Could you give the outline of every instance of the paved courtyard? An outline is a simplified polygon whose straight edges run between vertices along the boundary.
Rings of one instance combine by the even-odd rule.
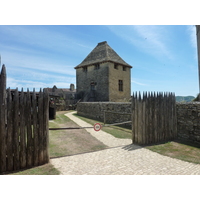
[[[106,133],[102,130],[97,132],[92,129],[86,129],[91,135],[95,137],[110,148],[103,150],[90,153],[81,154],[59,158],[51,159],[51,163],[64,175],[200,175],[200,165],[187,162],[161,155],[136,145],[130,144],[133,142],[129,139],[120,139],[116,138],[111,135]],[[65,114],[72,120],[79,125],[83,127],[90,127],[91,125],[76,117],[70,113]]]

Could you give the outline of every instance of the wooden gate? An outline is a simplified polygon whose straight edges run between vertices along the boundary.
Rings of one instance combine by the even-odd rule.
[[[28,168],[35,166],[41,165],[49,162],[49,154],[48,150],[49,138],[48,128],[49,112],[49,97],[47,91],[40,91],[37,95],[35,91],[31,92],[23,92],[23,88],[21,92],[19,92],[18,89],[11,91],[10,89],[6,90],[6,69],[3,64],[0,76],[0,173],[10,171]]]
[[[173,139],[177,138],[177,128],[176,109],[175,94],[171,93],[150,93],[144,92],[142,96],[137,94],[133,94],[132,101],[132,142],[138,144],[143,145],[173,140]]]

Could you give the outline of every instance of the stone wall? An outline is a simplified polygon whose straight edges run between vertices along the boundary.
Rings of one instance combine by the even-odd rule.
[[[200,102],[194,102],[192,103],[177,103],[177,126],[178,138],[190,142],[200,144]]]
[[[122,115],[115,113],[108,113],[111,111],[114,112],[127,113],[131,113],[131,103],[127,103],[123,102],[124,103],[116,102],[82,102],[77,104],[77,111],[78,115],[98,120],[103,122],[104,120],[104,111],[110,111],[108,112],[106,112],[106,123],[110,123],[108,124],[122,122],[127,121],[131,121],[131,116],[129,115]]]
[[[83,71],[85,70],[82,68],[80,68],[76,69],[76,83],[78,98],[82,98],[81,94],[83,96],[90,93],[91,89],[91,83],[94,82],[95,82],[95,90],[96,100],[99,101],[109,101],[109,86],[108,88],[109,82],[109,71],[108,64],[110,63],[101,63],[99,69],[95,69],[95,65],[93,65],[87,66],[87,70]],[[83,101],[88,101],[87,99]]]
[[[128,102],[131,97],[131,79],[130,81],[131,68],[123,66],[118,64],[115,69],[115,65],[114,63],[110,63],[109,66],[109,101],[114,102]],[[119,80],[122,80],[123,82],[123,91],[119,91]]]
[[[194,102],[190,103],[178,103],[176,104],[177,112],[177,127],[178,137],[179,139],[198,144],[200,144],[200,102]],[[127,103],[123,102],[124,103],[114,102],[81,102],[83,103],[78,103],[77,107],[77,111],[79,115],[90,118],[98,120],[103,122],[104,120],[104,110],[108,111],[124,113],[131,113],[131,103]],[[131,121],[131,116],[129,115],[121,115],[114,113],[106,113],[106,123],[110,124],[112,123],[116,123],[126,121]]]

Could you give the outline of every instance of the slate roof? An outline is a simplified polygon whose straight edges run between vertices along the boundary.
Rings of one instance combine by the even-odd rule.
[[[75,67],[75,69],[82,67],[99,63],[106,62],[111,62],[132,68],[132,66],[125,62],[112,48],[108,45],[106,41],[99,43],[98,44],[90,53],[80,64]]]

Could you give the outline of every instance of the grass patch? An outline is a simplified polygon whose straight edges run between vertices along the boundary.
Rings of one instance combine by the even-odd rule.
[[[180,141],[173,141],[162,144],[160,144],[144,147],[146,148],[153,151],[163,155],[178,159],[189,162],[200,164],[200,148],[196,146],[192,146],[184,143]]]
[[[51,127],[53,122],[55,125],[55,123],[60,124],[66,124],[66,123],[71,121],[68,117],[64,115],[65,113],[66,115],[67,111],[59,111],[61,112],[57,112],[56,115],[56,119],[54,120],[50,120],[50,124],[49,127],[52,128],[54,127]]]
[[[40,166],[29,169],[24,170],[17,172],[9,174],[11,175],[58,175],[61,173],[55,168],[54,168],[52,164],[49,163],[41,166]]]
[[[107,148],[107,146],[102,143],[92,136],[86,130],[82,129],[70,129],[68,130],[55,130],[57,131],[50,130],[49,133],[49,149],[50,157],[52,158],[65,156],[94,151],[101,150]],[[64,115],[68,112],[66,111],[60,111],[56,113],[56,119],[54,120],[50,120],[49,125],[50,128],[54,128],[73,127],[77,127],[78,125],[67,117],[67,116]]]
[[[130,128],[126,128],[119,126],[111,126],[109,127],[103,127],[102,130],[112,135],[117,138],[130,139],[132,138],[132,130]],[[74,113],[73,115],[92,125],[96,124],[94,123],[99,123],[103,124],[102,121],[95,120],[93,119],[80,116],[78,114]]]

